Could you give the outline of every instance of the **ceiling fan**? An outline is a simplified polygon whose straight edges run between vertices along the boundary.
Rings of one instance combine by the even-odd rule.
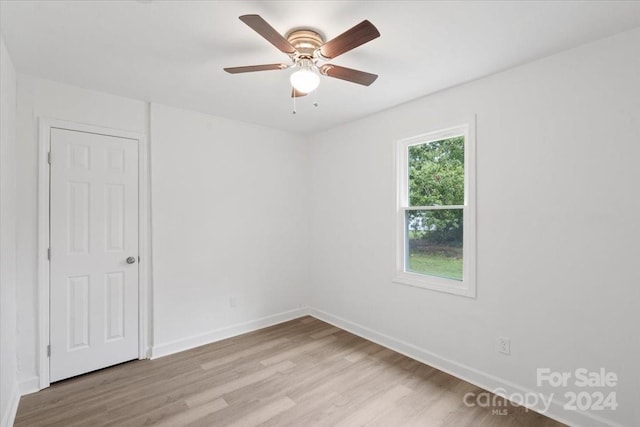
[[[341,66],[330,64],[326,62],[380,36],[376,27],[369,21],[365,20],[334,38],[325,42],[321,34],[311,29],[303,28],[293,30],[284,37],[273,28],[260,15],[241,15],[239,19],[280,50],[289,56],[292,64],[281,63],[223,68],[227,72],[232,74],[273,70],[298,69],[289,77],[292,85],[292,97],[304,96],[316,89],[319,84],[320,75],[336,78],[366,86],[370,85],[377,79],[377,75]]]

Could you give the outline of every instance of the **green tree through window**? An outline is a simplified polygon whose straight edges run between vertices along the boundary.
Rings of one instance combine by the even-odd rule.
[[[408,146],[408,175],[409,207],[414,209],[406,210],[405,218],[408,246],[406,265],[408,271],[460,280],[463,278],[463,226],[464,184],[464,137],[458,136],[416,145]]]

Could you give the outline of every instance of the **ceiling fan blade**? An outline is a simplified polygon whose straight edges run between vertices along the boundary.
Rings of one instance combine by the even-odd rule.
[[[237,67],[232,67],[224,68],[224,71],[233,74],[251,72],[261,71],[278,70],[283,70],[289,67],[285,64],[266,64],[264,65],[245,66]]]
[[[376,27],[370,22],[365,20],[324,44],[320,48],[320,54],[327,59],[331,59],[351,50],[380,36],[380,34]]]
[[[296,50],[288,41],[262,18],[258,15],[243,15],[238,18],[268,41],[281,51],[290,55],[294,54]]]
[[[300,97],[308,95],[306,94],[308,93],[301,92],[292,87],[292,91],[291,95],[292,99],[294,97]]]
[[[320,70],[323,75],[348,81],[366,86],[370,85],[377,79],[378,75],[344,67],[328,64],[324,64]]]

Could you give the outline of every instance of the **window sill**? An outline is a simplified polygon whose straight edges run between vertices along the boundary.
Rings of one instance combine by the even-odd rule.
[[[397,272],[392,281],[394,283],[429,290],[461,296],[469,298],[476,298],[475,286],[473,286],[467,281],[461,281],[433,276],[404,272]]]

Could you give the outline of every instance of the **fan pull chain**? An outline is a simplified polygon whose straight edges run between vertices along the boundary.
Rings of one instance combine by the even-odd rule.
[[[295,114],[297,113],[296,108],[296,96],[295,89],[294,87],[292,95],[293,103],[293,109],[292,114],[296,115]]]
[[[318,100],[318,94],[319,86],[314,92],[314,100],[313,105],[314,107],[318,107],[319,104],[317,98]]]

